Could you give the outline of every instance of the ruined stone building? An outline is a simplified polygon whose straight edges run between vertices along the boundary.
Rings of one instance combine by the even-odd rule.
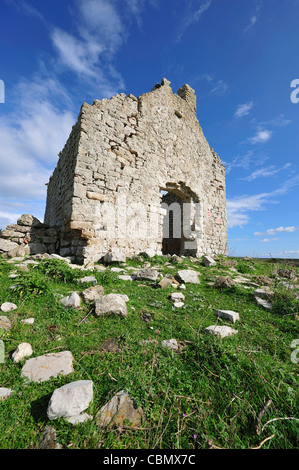
[[[225,169],[218,156],[209,145],[196,116],[196,97],[193,89],[187,85],[182,86],[175,95],[168,80],[164,79],[149,92],[137,97],[121,93],[109,99],[95,100],[92,105],[83,103],[77,120],[64,147],[60,153],[58,163],[48,183],[44,227],[56,234],[57,240],[48,245],[48,251],[55,252],[63,256],[74,256],[79,262],[98,261],[110,252],[110,259],[120,260],[143,252],[199,256],[203,254],[227,254],[226,190],[225,185]]]

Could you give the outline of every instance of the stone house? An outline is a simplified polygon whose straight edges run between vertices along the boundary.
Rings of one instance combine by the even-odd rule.
[[[57,232],[57,242],[51,245],[51,251],[64,256],[72,256],[82,263],[97,261],[101,259],[120,261],[143,252],[199,256],[203,254],[227,254],[227,234],[225,168],[205,137],[196,116],[196,98],[194,90],[188,85],[182,86],[175,95],[168,80],[164,79],[149,92],[137,97],[121,93],[109,99],[95,100],[92,105],[83,103],[77,120],[64,147],[60,153],[57,165],[48,183],[44,228]]]

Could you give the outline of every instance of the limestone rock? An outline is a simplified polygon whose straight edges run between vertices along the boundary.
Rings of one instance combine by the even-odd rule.
[[[104,257],[104,262],[108,264],[110,264],[116,262],[126,262],[126,258],[125,254],[123,250],[114,249],[106,253],[106,254]]]
[[[178,350],[178,344],[176,340],[175,339],[172,339],[168,340],[164,340],[161,342],[162,346],[168,348],[172,350]]]
[[[274,294],[267,285],[262,289],[256,289],[254,292],[254,297],[257,303],[261,306],[267,310],[271,310],[272,306],[270,301],[272,297]]]
[[[198,284],[200,283],[199,278],[200,273],[196,271],[192,270],[179,270],[177,274],[178,280],[183,283],[193,283]]]
[[[11,323],[9,319],[5,316],[0,316],[0,329],[9,330],[11,327]]]
[[[62,447],[57,441],[57,437],[56,432],[53,426],[49,425],[44,428],[42,437],[39,443],[38,448],[41,449],[62,449]]]
[[[23,342],[25,343],[20,343],[17,348],[13,353],[12,356],[13,362],[17,363],[18,362],[22,361],[25,357],[31,356],[33,352],[32,347],[29,343]]]
[[[127,421],[131,427],[138,427],[142,424],[143,412],[141,408],[136,409],[133,401],[130,397],[128,393],[123,390],[114,395],[114,396],[111,400],[100,409],[96,416],[98,425],[103,428],[110,428],[113,426],[121,427],[125,425]]]
[[[81,298],[75,291],[68,296],[60,300],[61,303],[67,307],[78,308],[80,308],[81,302]]]
[[[164,289],[171,286],[173,282],[172,278],[163,277],[158,283],[157,286],[163,289]]]
[[[238,333],[238,331],[232,328],[227,326],[212,325],[204,329],[206,332],[215,335],[222,337],[220,338],[225,338],[225,337],[234,335],[234,334]]]
[[[236,312],[229,310],[217,310],[216,312],[216,316],[226,319],[232,322],[233,323],[240,320],[239,314]]]
[[[43,224],[35,217],[29,214],[23,214],[17,221],[17,225],[32,227],[41,227]]]
[[[93,283],[94,285],[97,284],[97,279],[93,276],[85,276],[85,277],[78,279],[77,282],[78,284],[89,283]]]
[[[33,317],[32,317],[25,319],[21,320],[21,323],[28,324],[33,324],[35,320]]]
[[[181,299],[181,301],[185,300],[185,296],[180,292],[175,292],[170,295],[171,300],[176,301],[180,301]]]
[[[116,294],[110,293],[112,294],[105,295],[95,301],[95,315],[100,316],[107,314],[113,314],[118,315],[123,317],[127,316],[127,308],[126,303],[129,299],[127,297],[120,294]]]
[[[66,375],[73,372],[73,357],[70,351],[64,351],[59,353],[51,353],[40,356],[34,358],[28,359],[23,367],[21,372],[21,376],[27,378],[31,381],[36,382],[42,382],[48,380],[52,377],[56,377],[60,374]]]
[[[202,262],[203,266],[207,267],[214,266],[217,264],[215,260],[210,256],[203,256]]]
[[[0,387],[0,401],[3,400],[4,400],[10,396],[12,392],[12,389],[3,387]]]
[[[175,308],[182,308],[184,306],[184,302],[175,301],[173,305]]]
[[[227,276],[220,276],[218,277],[217,277],[214,283],[214,287],[219,288],[231,288],[235,286],[235,282],[234,281],[231,277]]]
[[[47,407],[47,415],[50,420],[53,420],[62,417],[67,418],[76,417],[88,408],[93,399],[93,382],[90,380],[80,380],[78,381],[72,382],[56,389],[53,393]]]
[[[19,245],[16,243],[9,240],[0,238],[0,253],[8,253],[18,249]]]
[[[81,295],[85,303],[89,303],[94,302],[102,296],[104,295],[104,289],[102,286],[96,285],[98,286],[92,286],[88,288],[81,292]]]
[[[296,275],[295,275],[294,271],[287,269],[279,269],[277,272],[278,276],[289,279],[296,279]]]
[[[5,312],[9,312],[17,309],[17,305],[16,305],[13,303],[7,302],[5,302],[1,304],[1,311]]]
[[[157,271],[154,269],[149,268],[145,268],[137,271],[136,276],[137,279],[142,280],[147,280],[156,281],[159,275],[158,271]]]

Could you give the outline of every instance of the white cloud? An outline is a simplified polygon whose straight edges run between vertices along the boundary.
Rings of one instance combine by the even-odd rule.
[[[55,97],[59,102],[64,95],[59,84],[55,85],[53,80],[40,78],[30,82],[22,82],[14,91],[16,101],[18,105],[17,112],[13,112],[4,116],[0,119],[0,181],[1,217],[9,221],[16,216],[15,210],[11,210],[11,202],[21,201],[25,204],[30,205],[39,201],[45,202],[46,194],[46,188],[45,184],[48,180],[57,161],[57,153],[62,149],[74,123],[75,117],[67,108],[58,110],[54,103]]]
[[[272,135],[272,131],[264,129],[260,129],[262,130],[258,130],[254,136],[248,139],[251,144],[265,143],[266,142],[270,139]]]
[[[288,169],[291,165],[292,164],[288,163],[281,168],[277,168],[273,165],[256,170],[246,177],[242,179],[250,182],[260,177],[266,177],[273,176],[284,170]]]
[[[244,33],[248,32],[257,22],[259,17],[259,13],[262,7],[262,0],[258,0],[254,3],[256,3],[255,9],[253,14],[251,16],[248,23],[244,29]]]
[[[226,82],[224,80],[220,79],[220,81],[219,79],[213,88],[212,87],[211,94],[214,94],[218,96],[224,96],[228,90],[228,86]]]
[[[186,13],[183,17],[180,25],[177,37],[177,42],[180,41],[183,35],[188,28],[194,23],[198,22],[201,17],[205,11],[206,12],[209,9],[213,1],[214,0],[204,0],[206,1],[201,1],[199,8],[196,9],[195,5],[194,7],[192,0],[188,8],[185,8],[186,12]]]
[[[270,243],[270,242],[279,240],[279,237],[275,237],[271,239],[264,239],[260,241],[263,243]]]
[[[293,232],[297,229],[296,228],[295,226],[284,227],[282,226],[274,229],[273,228],[269,229],[264,232],[255,232],[254,235],[257,236],[270,235],[274,235],[278,232]]]
[[[258,211],[265,210],[265,203],[278,203],[273,198],[285,194],[292,188],[299,185],[299,174],[281,184],[277,189],[270,192],[253,195],[249,196],[247,195],[231,198],[227,198],[227,206],[228,228],[238,226],[242,227],[249,222],[249,213],[253,211]],[[273,229],[275,232],[284,231],[282,226],[277,229]],[[287,227],[288,231],[292,231],[294,227]]]
[[[246,103],[238,105],[238,106],[234,114],[234,117],[237,118],[241,118],[249,114],[254,105],[253,101],[251,101]]]

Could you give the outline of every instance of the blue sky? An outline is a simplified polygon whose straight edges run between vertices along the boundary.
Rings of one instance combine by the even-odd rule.
[[[56,165],[58,152],[62,149],[84,101],[92,103],[94,99],[108,98],[121,92],[138,96],[147,92],[164,77],[170,81],[174,93],[186,82],[195,89],[197,97],[197,116],[207,140],[226,165],[229,255],[243,256],[299,258],[299,167],[298,163],[299,71],[299,0],[19,0],[1,0],[0,31],[0,198],[0,228],[15,222],[22,213],[30,213],[43,220],[46,196],[46,184]],[[1,99],[5,84],[5,100]]]

